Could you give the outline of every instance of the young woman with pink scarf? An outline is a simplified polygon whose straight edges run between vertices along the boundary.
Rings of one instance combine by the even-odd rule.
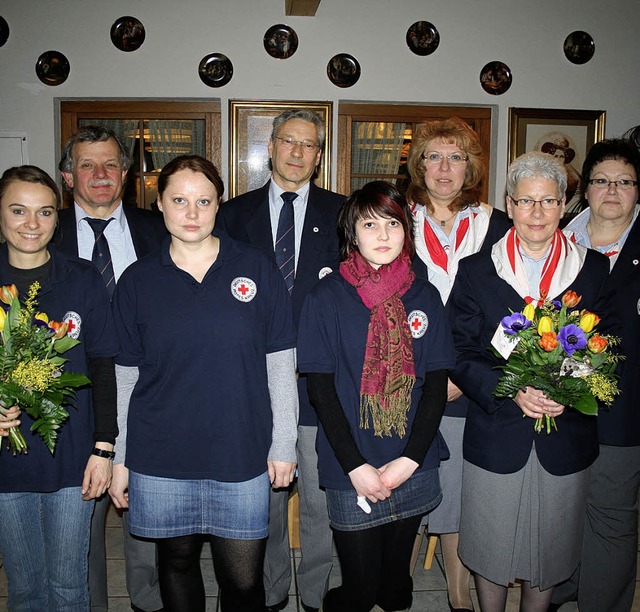
[[[338,272],[329,275],[319,282],[308,296],[299,324],[298,369],[308,374],[310,399],[319,416],[318,446],[320,483],[326,488],[329,514],[342,570],[342,585],[328,592],[322,605],[325,612],[409,609],[412,602],[412,582],[409,565],[415,535],[423,515],[437,505],[441,498],[437,466],[446,449],[437,431],[446,400],[447,370],[455,365],[451,336],[439,294],[426,280],[416,277],[410,265],[414,250],[411,214],[403,196],[390,184],[378,180],[353,193],[340,212],[338,223],[343,261]]]

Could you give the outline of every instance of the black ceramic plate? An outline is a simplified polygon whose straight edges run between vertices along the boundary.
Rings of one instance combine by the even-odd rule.
[[[124,16],[115,21],[110,30],[110,35],[112,43],[120,50],[126,52],[133,52],[140,48],[145,39],[145,29],[143,25],[137,18],[130,16]]]
[[[361,73],[360,65],[356,59],[349,54],[341,53],[332,57],[327,66],[327,73],[328,77],[334,85],[343,88],[347,88],[352,86],[359,80]]]
[[[417,55],[424,56],[431,54],[438,48],[440,41],[440,36],[436,27],[431,23],[427,21],[417,21],[408,28],[406,35],[406,42],[410,50]]]
[[[494,95],[500,95],[506,92],[510,87],[512,83],[512,76],[510,68],[502,62],[498,61],[494,61],[485,65],[482,70],[480,76],[480,82],[483,89],[488,93]]]
[[[268,29],[264,36],[264,48],[269,55],[277,59],[286,59],[290,57],[296,52],[298,45],[298,38],[296,32],[289,26],[282,24],[277,24]]]
[[[56,86],[65,82],[69,75],[70,71],[70,65],[68,59],[62,53],[51,50],[40,55],[35,66],[36,73],[39,79],[48,86]]]
[[[218,53],[212,53],[202,58],[198,68],[199,75],[202,82],[211,87],[221,87],[227,84],[231,79],[233,75],[233,65],[226,55]]]
[[[6,20],[0,15],[0,47],[2,47],[7,41],[9,37],[10,29],[9,31],[9,26]]]
[[[575,64],[584,64],[591,60],[595,51],[595,43],[591,35],[583,31],[575,31],[568,35],[564,42],[564,53],[566,58],[571,62]]]

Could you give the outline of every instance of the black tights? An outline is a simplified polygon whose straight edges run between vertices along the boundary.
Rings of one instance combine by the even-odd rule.
[[[413,585],[410,573],[410,560],[415,539],[421,520],[419,515],[372,528],[355,531],[342,531],[334,530],[334,538],[341,566],[342,585],[329,591],[325,597],[322,608],[326,612],[369,612],[376,604],[386,611],[403,610],[411,606]]]
[[[220,587],[220,607],[222,612],[263,612],[265,604],[265,596],[263,582],[263,568],[266,540],[236,540],[198,534],[157,540],[158,550],[160,586],[164,607],[167,612],[205,612],[205,593],[200,564],[200,556],[203,542],[209,540],[211,544],[213,563],[217,581]]]

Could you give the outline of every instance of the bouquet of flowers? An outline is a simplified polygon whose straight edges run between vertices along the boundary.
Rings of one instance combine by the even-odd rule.
[[[511,351],[506,364],[498,367],[505,371],[493,393],[498,397],[515,397],[519,390],[528,386],[541,390],[549,398],[564,406],[571,407],[584,414],[596,415],[598,410],[598,400],[610,407],[619,391],[617,384],[616,366],[622,356],[610,350],[620,343],[620,338],[608,335],[602,335],[595,329],[601,320],[596,314],[576,308],[581,299],[574,291],[566,291],[561,302],[547,301],[536,307],[531,304],[526,305],[521,313],[517,312],[504,317],[501,322],[502,331],[510,338]],[[547,416],[536,419],[534,430],[539,433],[544,427],[549,434],[552,428],[557,429],[554,417]]]
[[[67,359],[59,356],[77,345],[79,341],[67,336],[68,324],[51,321],[45,313],[36,312],[36,296],[41,286],[37,282],[31,285],[24,306],[19,302],[17,288],[13,285],[0,287],[0,299],[9,309],[0,307],[0,413],[5,414],[8,408],[17,405],[34,420],[30,430],[39,434],[53,455],[56,446],[59,428],[69,415],[62,404],[69,404],[75,396],[75,389],[91,383],[85,375],[65,372],[63,366]],[[19,427],[13,427],[9,430],[8,447],[14,454],[27,453],[27,443]]]

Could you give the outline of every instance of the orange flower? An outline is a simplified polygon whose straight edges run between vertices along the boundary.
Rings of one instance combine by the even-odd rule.
[[[54,338],[59,339],[63,338],[67,334],[68,330],[68,323],[64,322],[62,323],[54,321],[50,321],[48,325],[51,329],[55,331]]]
[[[539,345],[547,352],[551,352],[555,349],[558,344],[558,341],[554,332],[543,332],[539,341]]]
[[[562,297],[562,304],[568,308],[572,308],[576,307],[581,300],[581,296],[577,295],[577,293],[572,290],[568,290]]]
[[[593,354],[598,354],[605,350],[608,344],[608,340],[604,337],[596,333],[588,340],[587,347]]]
[[[600,322],[600,318],[594,313],[584,310],[582,314],[579,322],[579,326],[587,333],[591,332],[596,325]]]
[[[18,291],[15,285],[11,284],[13,285],[3,286],[0,289],[0,300],[9,306],[18,296]]]

